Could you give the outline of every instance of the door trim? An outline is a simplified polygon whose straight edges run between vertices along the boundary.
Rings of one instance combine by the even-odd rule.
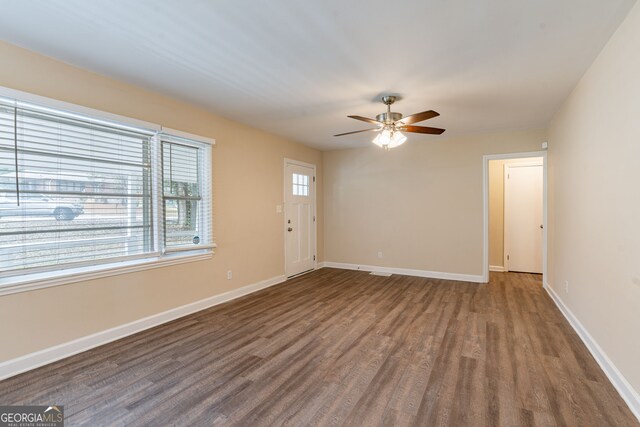
[[[317,215],[317,196],[316,191],[317,187],[316,183],[317,177],[317,168],[315,164],[308,163],[288,158],[285,157],[283,167],[283,205],[283,221],[282,219],[283,227],[284,268],[284,276],[288,279],[294,276],[287,276],[287,246],[286,237],[287,229],[286,206],[287,178],[287,164],[305,167],[313,169],[313,174],[314,178],[311,183],[313,187],[313,217],[316,219],[313,222],[312,232],[314,257],[313,270],[318,269],[317,244],[317,224],[318,220]]]
[[[527,152],[500,154],[484,155],[483,158],[483,283],[489,282],[489,173],[488,162],[492,160],[511,159],[537,157],[543,157],[543,237],[542,248],[543,252],[542,256],[543,270],[543,283],[546,283],[547,275],[547,240],[548,230],[547,211],[548,205],[547,201],[548,195],[548,172],[547,151],[536,151],[532,152]]]
[[[504,210],[503,219],[503,261],[504,271],[506,272],[510,271],[509,265],[509,261],[507,257],[511,249],[508,245],[509,240],[507,236],[509,228],[507,225],[509,221],[506,214],[507,210],[506,208],[507,204],[507,185],[508,179],[504,179],[509,172],[509,168],[524,167],[535,167],[542,166],[544,171],[544,160],[542,161],[521,162],[510,164],[506,162],[503,166],[503,212]],[[543,235],[544,233],[544,224],[543,226]]]

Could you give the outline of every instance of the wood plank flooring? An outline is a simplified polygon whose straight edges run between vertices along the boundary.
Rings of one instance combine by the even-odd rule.
[[[431,426],[435,425],[468,426],[636,426],[640,425],[545,292],[537,275],[493,272],[488,285],[400,276],[382,277],[356,271],[322,269],[285,283],[178,320],[0,382],[0,404],[64,404],[67,425],[257,425]]]

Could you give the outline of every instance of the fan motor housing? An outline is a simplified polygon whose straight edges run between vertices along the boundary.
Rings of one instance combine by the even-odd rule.
[[[392,123],[401,120],[403,116],[401,113],[393,112],[386,112],[380,114],[376,116],[376,120],[383,123]]]

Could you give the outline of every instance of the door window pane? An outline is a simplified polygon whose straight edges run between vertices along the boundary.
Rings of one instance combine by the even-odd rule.
[[[309,176],[300,174],[293,173],[293,196],[309,196]]]

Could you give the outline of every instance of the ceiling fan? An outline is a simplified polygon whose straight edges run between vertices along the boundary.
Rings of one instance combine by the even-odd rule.
[[[375,120],[361,116],[353,115],[347,117],[377,125],[377,128],[366,129],[338,134],[333,136],[342,136],[356,133],[372,131],[380,132],[372,142],[386,150],[396,147],[404,143],[407,138],[400,132],[406,132],[441,135],[446,129],[421,126],[414,126],[413,124],[439,116],[439,113],[432,110],[417,113],[403,118],[402,114],[390,110],[391,106],[396,100],[397,96],[383,96],[382,101],[387,107],[387,112],[377,115]]]

